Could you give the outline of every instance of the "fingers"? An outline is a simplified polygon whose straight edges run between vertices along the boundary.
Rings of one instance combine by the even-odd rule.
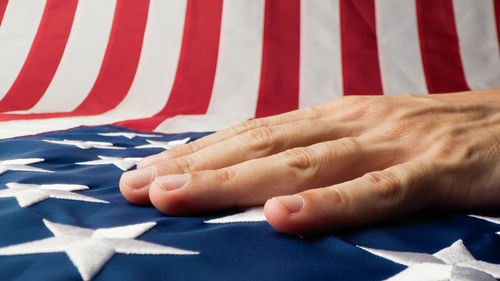
[[[152,165],[156,167],[157,176],[166,174],[185,173],[193,171],[208,170],[212,170],[230,166],[249,160],[255,159],[272,155],[296,147],[305,147],[313,144],[345,137],[354,134],[355,126],[342,124],[337,125],[327,124],[329,120],[300,120],[300,121],[274,126],[257,128],[204,148],[194,153],[172,159],[168,161],[158,162]]]
[[[194,153],[212,145],[225,141],[233,137],[258,128],[269,127],[293,122],[299,120],[314,120],[320,118],[323,114],[321,111],[313,107],[310,107],[269,117],[249,120],[237,125],[220,131],[184,145],[165,151],[161,153],[144,158],[138,164],[139,169],[149,166],[159,161],[171,159]]]
[[[251,130],[216,144],[204,148],[194,153],[168,160],[160,161],[149,166],[147,171],[140,171],[145,168],[123,173],[120,183],[120,188],[125,197],[135,204],[149,204],[148,186],[155,177],[171,174],[181,174],[195,171],[220,169],[253,159],[264,157],[278,153],[294,147],[302,147],[332,139],[336,139],[348,135],[358,134],[357,124],[347,124],[331,125],[329,120],[310,120],[306,119],[271,127],[261,127]]]
[[[265,205],[265,214],[268,221],[273,227],[282,232],[293,233],[324,232],[344,227],[360,226],[377,222],[389,218],[403,215],[423,208],[430,205],[439,196],[432,188],[432,182],[439,171],[438,167],[427,162],[414,161],[394,166],[381,171],[368,173],[363,176],[347,182],[323,188],[309,190],[293,195],[278,197],[268,200]]]
[[[357,177],[366,172],[380,167],[373,164],[389,166],[394,160],[392,156],[397,154],[387,148],[374,145],[360,145],[355,139],[347,138],[342,140],[320,143],[307,147],[295,148],[267,157],[252,160],[228,167],[215,170],[206,170],[183,174],[170,175],[156,177],[149,187],[149,198],[155,207],[165,213],[175,215],[187,214],[216,209],[250,206],[262,204],[268,199],[274,196],[293,194],[311,188],[330,185]]]

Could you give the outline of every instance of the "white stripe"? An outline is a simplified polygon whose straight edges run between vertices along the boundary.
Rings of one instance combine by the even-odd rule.
[[[36,34],[44,11],[45,1],[16,0],[8,2],[0,29],[0,99],[4,97],[16,79],[27,57]]]
[[[121,103],[109,113],[115,115],[130,115],[129,119],[149,117],[161,111],[168,99],[173,85],[180,55],[187,1],[188,0],[151,0],[149,9],[147,22],[141,54],[134,80],[127,95]]]
[[[416,12],[416,7],[414,1],[388,0],[382,1],[375,1],[376,11],[377,38],[380,68],[381,75],[384,94],[390,95],[411,94],[424,94],[428,93],[422,62],[420,48]]]
[[[496,88],[500,87],[500,60],[497,34],[493,0],[472,1],[466,0],[454,0],[453,4],[461,57],[467,83],[471,89],[483,89]]]
[[[172,133],[177,132],[218,130],[254,117],[258,96],[262,54],[264,10],[264,0],[249,1],[245,0],[233,0],[224,2],[221,23],[221,31],[217,64],[213,90],[207,114],[203,115],[180,115],[166,120],[157,127],[155,131]]]
[[[43,96],[40,100],[32,109],[25,111],[16,111],[16,113],[68,112],[74,110],[86,97],[90,91],[98,75],[103,59],[107,45],[111,29],[116,2],[116,0],[103,1],[101,0],[87,0],[83,1],[78,1],[78,5],[76,11],[70,34],[61,60],[56,72],[48,88]]]
[[[341,60],[340,31],[339,0],[303,0],[301,3],[301,35],[300,62],[299,105],[301,108],[320,104],[343,95]]]
[[[182,39],[186,6],[186,0],[173,0],[169,1],[159,0],[151,0],[139,64],[131,89],[125,99],[113,110],[98,116],[60,118],[33,120],[12,121],[0,123],[0,139],[40,133],[57,130],[63,130],[83,125],[102,125],[131,119],[151,117],[162,109],[167,99],[172,86],[176,71]]]
[[[46,132],[60,130],[64,130],[79,126],[85,125],[89,126],[94,125],[102,125],[128,119],[126,116],[119,117],[115,116],[108,116],[102,115],[101,116],[75,117],[46,119],[30,120],[0,122],[0,139],[29,135],[32,135]]]

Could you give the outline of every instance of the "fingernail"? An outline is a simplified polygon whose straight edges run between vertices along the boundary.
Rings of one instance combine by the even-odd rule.
[[[286,196],[282,196],[273,198],[277,203],[287,210],[291,214],[295,213],[299,211],[304,207],[305,203],[305,202],[302,196],[298,195],[288,195]]]
[[[179,189],[187,185],[190,179],[190,174],[172,174],[174,175],[169,175],[158,177],[156,179],[162,188],[167,191],[176,190],[174,189]]]
[[[137,167],[140,169],[147,167],[159,161],[164,160],[166,159],[162,152],[158,154],[152,155],[144,158],[138,162]]]
[[[123,179],[128,185],[129,186],[135,189],[138,189],[143,188],[149,186],[152,181],[153,181],[155,174],[155,172],[154,167],[148,167],[148,168],[130,171],[124,173],[123,175]]]

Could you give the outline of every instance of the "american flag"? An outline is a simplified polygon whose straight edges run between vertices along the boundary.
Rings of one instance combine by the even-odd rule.
[[[227,210],[188,217],[168,217],[153,208],[130,205],[120,194],[117,183],[122,172],[133,168],[139,159],[201,137],[209,133],[242,121],[318,104],[344,95],[361,94],[388,95],[438,93],[500,87],[500,0],[414,0],[224,0],[0,0],[0,280],[442,280],[495,280],[500,277],[500,214],[476,215],[423,213],[371,227],[315,236],[293,236],[279,233],[266,223],[261,207]]]

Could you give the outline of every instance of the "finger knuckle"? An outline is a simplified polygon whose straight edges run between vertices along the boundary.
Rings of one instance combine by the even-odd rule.
[[[316,106],[310,106],[312,107],[308,107],[304,108],[301,110],[304,117],[304,118],[309,119],[318,119],[322,117],[323,115],[322,111]]]
[[[275,129],[271,127],[259,127],[248,131],[240,136],[240,140],[248,146],[251,151],[272,150],[275,144]]]
[[[233,168],[229,167],[224,167],[226,168],[219,169],[219,179],[217,179],[221,182],[229,182],[233,179],[235,178],[235,174],[236,174]]]
[[[384,116],[386,115],[394,109],[394,107],[391,103],[390,99],[385,96],[380,97],[376,96],[347,96],[340,99],[340,105],[346,107],[353,108],[359,117],[365,116],[368,114],[378,114]]]
[[[375,192],[381,199],[388,200],[394,199],[399,197],[402,190],[403,182],[400,177],[393,173],[388,171],[382,171],[380,172],[371,172],[364,175],[365,180],[366,180],[371,184],[375,186]]]
[[[337,153],[348,153],[350,154],[358,152],[362,150],[362,146],[361,144],[356,138],[352,137],[347,137],[339,140],[335,142],[335,149]]]
[[[169,165],[172,165],[174,169],[178,172],[187,173],[197,170],[197,164],[193,157],[181,157],[169,162]]]
[[[200,144],[196,141],[194,142],[187,143],[181,146],[179,146],[179,150],[182,149],[186,154],[190,154],[200,150],[201,148]]]
[[[308,147],[297,147],[285,151],[279,154],[285,161],[288,167],[298,170],[306,170],[311,168],[315,166],[314,162],[316,152],[312,149]]]
[[[260,119],[254,119],[248,120],[232,127],[233,132],[236,134],[240,134],[259,127],[264,126],[269,122],[265,121],[267,120],[262,118]]]
[[[351,200],[348,194],[343,190],[333,187],[329,187],[322,189],[318,189],[318,195],[319,199],[324,201],[331,205],[335,206],[336,208],[343,209],[347,208],[351,203]],[[315,190],[311,190],[312,192],[317,191]]]

